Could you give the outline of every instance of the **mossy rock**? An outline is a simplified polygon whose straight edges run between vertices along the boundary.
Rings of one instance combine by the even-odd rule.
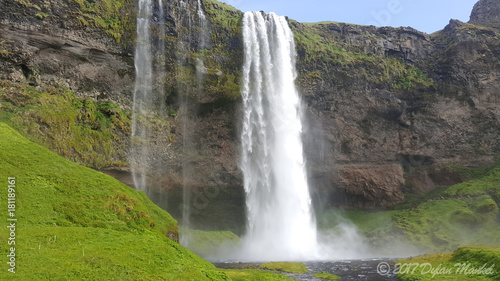
[[[128,145],[131,126],[131,121],[125,112],[121,108],[109,101],[95,101],[87,98],[79,99],[73,92],[66,88],[55,88],[50,86],[42,87],[35,87],[25,84],[18,84],[3,80],[0,84],[0,122],[4,122],[21,132],[26,137],[48,148],[66,158],[83,165],[94,168],[126,166]]]

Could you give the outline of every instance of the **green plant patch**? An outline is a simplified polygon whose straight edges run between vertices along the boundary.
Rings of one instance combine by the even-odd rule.
[[[201,257],[208,258],[218,253],[221,248],[228,249],[235,248],[240,240],[241,239],[237,235],[230,231],[209,231],[186,229],[180,226],[180,234],[184,239],[188,241],[187,244],[189,249]]]
[[[285,272],[292,273],[306,273],[308,270],[306,266],[304,264],[295,262],[271,262],[267,263],[264,263],[260,265],[259,266],[260,269],[265,269],[275,271]]]
[[[224,269],[223,272],[226,273],[230,280],[239,281],[275,281],[294,280],[286,276],[280,274],[276,274],[259,270],[250,269],[236,270],[228,269]]]
[[[79,21],[81,25],[85,27],[90,24],[95,27],[102,29],[108,34],[114,37],[118,44],[123,41],[123,37],[135,30],[135,15],[129,12],[125,12],[126,8],[131,8],[133,4],[133,1],[127,0],[103,0],[99,1],[83,0],[71,0],[71,2],[78,4],[80,16]],[[131,37],[126,39],[130,41]]]
[[[440,254],[432,254],[399,260],[395,262],[401,265],[398,277],[401,281],[422,280],[478,280],[482,281],[497,280],[500,276],[500,271],[496,265],[500,262],[500,246],[496,245],[488,245],[486,246],[474,246],[460,247],[452,253]]]
[[[341,279],[341,277],[334,274],[332,274],[325,272],[321,271],[323,272],[316,273],[312,276],[319,278],[327,280],[337,280]]]
[[[49,148],[60,155],[80,164],[90,167],[97,168],[126,165],[126,154],[131,127],[130,117],[116,105],[108,101],[94,101],[90,99],[79,99],[68,89],[49,87],[34,87],[22,84],[17,84],[6,81],[0,81],[0,122],[5,122],[20,132],[31,140]]]

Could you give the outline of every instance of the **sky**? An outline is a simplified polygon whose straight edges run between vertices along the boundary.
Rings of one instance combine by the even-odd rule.
[[[410,26],[424,32],[431,33],[443,29],[448,23],[450,19],[456,19],[467,22],[474,5],[478,0],[219,0],[243,11],[257,11],[274,12],[279,15],[287,16],[292,19],[302,22],[334,21],[364,25],[387,26],[397,27],[402,26]]]

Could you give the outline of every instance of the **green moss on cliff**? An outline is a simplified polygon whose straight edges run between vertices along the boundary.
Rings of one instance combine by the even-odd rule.
[[[69,1],[79,4],[80,11],[75,13],[79,15],[78,18],[81,24],[86,27],[90,24],[98,28],[102,29],[107,33],[115,38],[118,43],[120,43],[124,35],[133,36],[129,33],[134,33],[135,27],[135,16],[132,12],[132,8],[134,4],[134,1],[128,0],[101,0],[97,1],[83,0],[71,0]],[[129,42],[131,38],[127,38]]]
[[[131,126],[129,118],[119,107],[107,101],[101,101],[97,102],[89,99],[80,99],[67,89],[59,89],[51,87],[34,87],[23,84],[17,84],[6,81],[0,81],[0,121],[5,122],[17,129],[32,140],[49,148],[60,155],[78,163],[91,167],[98,168],[109,166],[121,166],[126,165],[125,158]]]
[[[241,77],[241,66],[243,62],[242,35],[242,25],[243,13],[229,5],[212,0],[203,1],[205,12],[210,23],[210,42],[211,48],[204,53],[204,63],[208,70],[208,73],[206,81],[208,93],[217,99],[233,101],[240,97],[240,91],[239,84]]]
[[[482,173],[486,173],[485,175],[479,178],[453,186],[446,190],[445,193],[448,196],[457,196],[461,197],[472,196],[480,196],[486,194],[494,196],[499,196],[500,192],[500,167],[497,165],[496,167],[487,169],[482,171]],[[500,203],[500,197],[496,198]]]
[[[13,0],[16,2],[28,8],[33,8],[39,11],[41,10],[41,7],[33,2],[35,2],[36,1],[24,0]]]
[[[230,101],[235,101],[241,97],[239,83],[238,85],[235,75],[231,74],[226,74],[228,75],[221,76],[216,80],[214,79],[207,87],[211,93],[215,93],[215,96],[219,99]]]
[[[409,91],[421,88],[425,88],[429,87],[433,85],[433,80],[428,77],[422,70],[416,67],[406,67],[393,86],[395,90],[404,91]]]
[[[378,56],[364,50],[362,45],[351,44],[348,38],[336,35],[330,29],[333,24],[338,31],[343,28],[340,24],[331,22],[326,23],[304,24],[289,20],[295,36],[296,46],[298,57],[298,68],[300,75],[299,83],[310,84],[316,79],[327,80],[342,87],[349,88],[355,86],[370,85],[370,87],[393,91],[394,90],[404,93],[409,92],[414,92],[418,89],[431,87],[434,83],[423,70],[414,65],[399,59],[383,56]],[[371,34],[364,34],[367,38],[375,36]],[[343,25],[359,28],[354,25]]]
[[[218,27],[215,29],[220,29],[228,31],[236,34],[239,33],[241,34],[241,25],[243,16],[243,12],[225,3],[213,0],[203,0],[205,11],[210,18],[213,27]]]
[[[460,27],[457,29],[460,31],[464,31],[468,33],[470,35],[474,37],[481,36],[489,37],[494,36],[498,36],[498,29],[491,27],[466,23],[461,23]]]
[[[135,19],[134,8],[135,2],[131,0],[72,0],[59,2],[55,1],[39,0],[13,0],[24,7],[23,16],[28,18],[32,18],[34,24],[40,24],[46,27],[50,30],[55,26],[59,26],[63,20],[66,27],[70,27],[79,26],[86,31],[97,31],[101,30],[114,38],[118,43],[127,44],[132,43],[135,37]]]

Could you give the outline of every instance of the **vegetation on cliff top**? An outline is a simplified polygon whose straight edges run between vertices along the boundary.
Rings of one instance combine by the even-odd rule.
[[[71,0],[71,2],[77,3],[80,7],[80,12],[75,13],[79,21],[82,26],[87,26],[91,24],[106,31],[106,32],[114,37],[119,44],[123,35],[129,33],[135,33],[135,16],[132,16],[130,12],[121,12],[124,10],[129,10],[134,6],[134,1],[128,0],[103,0],[99,1],[85,0]]]
[[[399,59],[383,56],[378,56],[364,50],[360,44],[353,43],[347,38],[337,36],[328,26],[333,25],[340,30],[340,24],[335,22],[311,23],[299,23],[290,19],[291,26],[295,36],[296,46],[298,57],[298,68],[301,75],[301,83],[310,83],[315,79],[327,79],[347,87],[357,84],[369,83],[377,88],[405,93],[414,92],[418,89],[427,88],[433,85],[433,80],[419,67]],[[342,24],[360,29],[361,26]],[[376,34],[368,34],[374,38]]]
[[[206,80],[207,88],[208,93],[219,99],[229,101],[233,101],[240,98],[240,88],[239,83],[241,76],[241,66],[243,62],[242,37],[242,23],[243,13],[227,4],[212,0],[203,1],[205,12],[210,23],[210,40],[211,48],[205,51],[204,60],[209,76]]]
[[[66,3],[54,3],[54,1],[36,0],[13,0],[27,9],[25,16],[30,16],[40,21],[45,25],[51,22],[60,20],[86,28],[96,28],[102,30],[115,39],[117,43],[122,43],[125,36],[128,43],[132,42],[135,35],[135,16],[133,12],[134,1],[130,0],[102,0],[98,1],[86,0],[71,0]]]

